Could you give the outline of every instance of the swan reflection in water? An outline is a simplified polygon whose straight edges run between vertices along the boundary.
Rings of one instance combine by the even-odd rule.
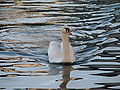
[[[67,84],[70,80],[70,72],[72,68],[71,66],[63,66],[63,76],[62,74],[63,81],[60,86],[60,88],[64,90],[67,89],[66,86]]]
[[[74,78],[70,77],[70,72],[74,69],[71,65],[67,66],[63,65],[64,66],[56,65],[49,65],[50,67],[49,72],[48,70],[49,75],[54,75],[63,74],[62,77],[62,79],[55,80],[58,81],[62,81],[62,82],[59,86],[61,90],[67,90],[67,86],[66,88],[68,82],[71,80],[75,80],[78,78]],[[80,77],[79,79],[81,79]]]

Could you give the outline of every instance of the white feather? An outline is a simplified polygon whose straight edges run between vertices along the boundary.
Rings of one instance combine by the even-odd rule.
[[[49,47],[48,51],[49,61],[53,63],[56,62],[61,62],[62,58],[63,58],[62,55],[61,47],[59,42],[55,41],[51,41]]]

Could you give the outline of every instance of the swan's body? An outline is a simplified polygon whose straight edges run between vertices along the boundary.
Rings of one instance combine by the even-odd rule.
[[[61,30],[62,38],[62,42],[60,43],[56,41],[51,41],[49,46],[48,53],[50,63],[73,63],[75,60],[74,53],[72,47],[69,43],[68,36],[69,32],[65,30]]]

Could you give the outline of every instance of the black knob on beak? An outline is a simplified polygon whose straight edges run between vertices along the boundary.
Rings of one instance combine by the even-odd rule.
[[[67,34],[68,32],[69,34],[70,30],[69,28],[65,28]]]

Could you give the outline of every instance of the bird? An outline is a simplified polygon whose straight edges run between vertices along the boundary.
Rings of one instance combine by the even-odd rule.
[[[71,33],[71,29],[70,31],[69,26],[65,25],[66,26],[63,26],[61,30],[60,29],[61,33],[62,42],[60,43],[57,41],[51,41],[49,45],[48,52],[49,62],[52,63],[71,63],[75,62],[75,58],[74,53],[72,46],[71,47],[68,37],[68,35],[72,34]]]

